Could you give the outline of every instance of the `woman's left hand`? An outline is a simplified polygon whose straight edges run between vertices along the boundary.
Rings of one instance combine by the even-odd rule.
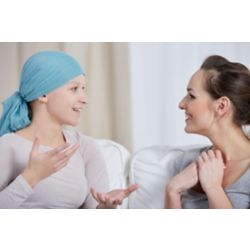
[[[222,155],[221,151],[217,150],[215,152],[212,150],[207,151],[209,152],[202,152],[198,159],[197,164],[198,162],[198,172],[200,183],[203,189],[206,193],[215,188],[222,187],[222,183],[223,179],[225,166]]]
[[[138,189],[138,186],[139,185],[135,184],[125,189],[119,189],[113,190],[107,193],[103,193],[97,192],[92,188],[91,189],[91,193],[94,198],[99,204],[97,207],[97,208],[101,208],[106,209],[113,208],[113,209],[122,204],[123,200],[128,197],[131,193]]]

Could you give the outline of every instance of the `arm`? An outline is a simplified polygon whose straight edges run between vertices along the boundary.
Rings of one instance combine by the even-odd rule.
[[[198,176],[197,167],[196,163],[192,163],[189,165],[183,170],[178,174],[172,178],[166,187],[165,194],[165,208],[182,208],[181,205],[181,193],[190,188],[196,185],[198,181]]]
[[[17,152],[16,154],[15,149],[8,144],[8,141],[3,141],[3,138],[0,142],[0,151],[2,154],[1,164],[0,169],[1,169],[0,182],[0,208],[19,208],[30,196],[33,192],[33,187],[41,180],[58,171],[67,164],[68,160],[72,156],[79,146],[77,145],[70,147],[67,145],[55,149],[41,154],[38,151],[39,145],[39,141],[37,140],[34,141],[29,160],[28,165],[22,173],[20,173],[20,169],[17,167],[16,158]]]
[[[210,188],[212,189],[206,191],[207,196],[208,198],[209,208],[214,209],[219,208],[224,209],[229,208],[233,208],[232,205],[223,189],[220,185],[219,187],[214,188]]]
[[[225,166],[221,152],[218,150],[214,151],[210,150],[207,153],[203,152],[198,158],[198,167],[199,179],[202,187],[208,198],[209,208],[232,208],[232,205],[222,187],[222,183],[224,172]]]
[[[0,141],[1,163],[0,168],[0,208],[18,208],[33,192],[32,188],[28,184],[15,166],[15,152],[11,146],[5,138],[1,138]]]
[[[181,203],[181,194],[176,191],[177,190],[172,190],[167,186],[165,193],[165,203],[164,207],[167,208],[173,208],[180,209],[182,208]]]

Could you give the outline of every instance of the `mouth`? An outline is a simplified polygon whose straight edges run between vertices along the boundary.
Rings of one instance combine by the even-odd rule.
[[[82,108],[73,108],[73,111],[79,113],[81,112]]]
[[[185,121],[187,121],[192,118],[191,117],[189,114],[185,113]]]

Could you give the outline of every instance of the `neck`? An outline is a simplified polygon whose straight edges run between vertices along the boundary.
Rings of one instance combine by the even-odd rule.
[[[37,137],[40,141],[40,144],[52,147],[57,147],[65,143],[66,139],[64,137],[62,130],[63,130],[62,125],[59,124],[48,116],[48,114],[39,113],[39,116],[38,114],[33,116],[31,124],[27,127],[19,131],[18,134],[32,141]]]
[[[207,136],[213,144],[214,149],[218,149],[221,150],[227,162],[232,161],[237,161],[245,159],[250,157],[250,141],[243,132],[240,126],[232,125],[232,126],[228,126],[219,128],[215,131]]]

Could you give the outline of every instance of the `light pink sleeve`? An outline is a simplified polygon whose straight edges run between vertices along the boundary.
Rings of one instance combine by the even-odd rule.
[[[109,190],[109,185],[108,176],[107,172],[106,165],[103,155],[97,144],[96,144],[94,140],[86,136],[81,135],[81,152],[84,160],[85,166],[85,172],[88,183],[88,186],[89,190],[92,186],[96,191],[101,192],[108,192]],[[89,191],[88,194],[83,206],[85,208],[96,208],[98,204],[97,203],[90,193]]]
[[[16,174],[15,167],[15,154],[13,150],[6,140],[4,138],[0,138],[0,195],[0,208],[19,208],[22,203],[33,193],[33,189],[32,189],[21,175]]]

